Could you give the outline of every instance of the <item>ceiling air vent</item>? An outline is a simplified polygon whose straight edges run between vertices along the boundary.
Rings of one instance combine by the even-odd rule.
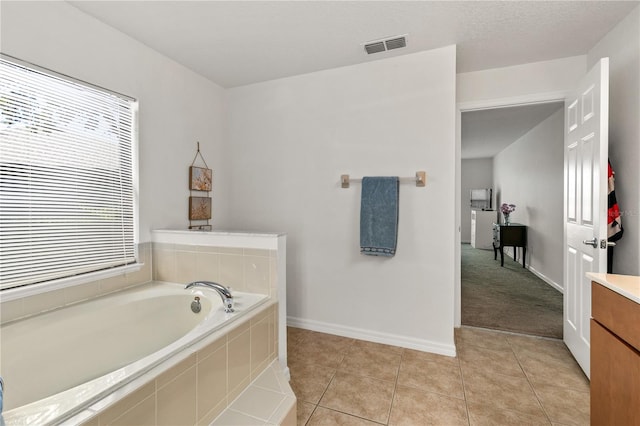
[[[381,40],[374,41],[365,43],[364,47],[367,53],[370,54],[382,52],[394,49],[406,47],[406,35],[401,36],[396,36]]]
[[[370,43],[365,45],[365,49],[368,54],[383,52],[386,50],[384,42],[373,42],[375,43]]]
[[[406,47],[406,39],[403,35],[403,37],[401,37],[390,39],[385,41],[385,43],[387,50],[389,50]]]

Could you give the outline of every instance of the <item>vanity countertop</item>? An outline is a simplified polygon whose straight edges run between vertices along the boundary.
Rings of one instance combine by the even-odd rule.
[[[640,276],[623,275],[599,273],[587,273],[587,277],[592,280],[629,299],[640,305]]]

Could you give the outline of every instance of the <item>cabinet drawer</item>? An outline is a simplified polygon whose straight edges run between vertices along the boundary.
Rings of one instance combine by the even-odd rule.
[[[592,317],[620,338],[636,349],[640,351],[640,305],[629,299],[595,282],[592,282]]]
[[[500,231],[501,229],[500,236],[501,244],[505,246],[526,246],[526,228],[523,226],[501,226]]]

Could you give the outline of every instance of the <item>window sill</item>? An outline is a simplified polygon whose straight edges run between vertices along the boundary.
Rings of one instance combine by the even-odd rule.
[[[7,302],[23,298],[37,295],[65,288],[71,287],[88,283],[121,275],[125,275],[131,273],[139,271],[144,265],[144,263],[136,263],[134,264],[115,268],[107,270],[84,274],[76,276],[21,287],[8,289],[0,291],[0,302]]]

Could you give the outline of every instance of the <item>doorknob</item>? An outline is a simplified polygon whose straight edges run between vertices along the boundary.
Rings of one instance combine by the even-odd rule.
[[[592,240],[583,240],[583,244],[588,245],[590,245],[595,248],[598,248],[598,240],[595,236]]]

